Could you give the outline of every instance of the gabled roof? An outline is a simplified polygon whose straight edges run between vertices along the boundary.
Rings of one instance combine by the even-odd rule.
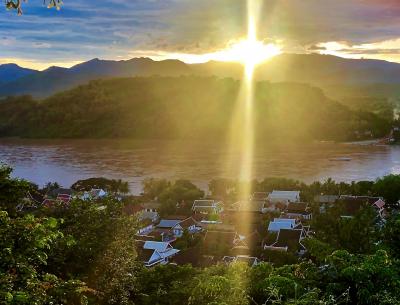
[[[102,189],[91,189],[90,194],[94,197],[101,197],[107,195],[107,192]]]
[[[335,203],[339,198],[339,196],[337,195],[318,195],[314,197],[314,201],[320,203]]]
[[[152,256],[153,256],[154,250],[150,249],[144,249],[140,247],[138,247],[137,250],[139,260],[145,262],[149,262]]]
[[[177,224],[181,222],[181,220],[176,220],[162,219],[158,225],[156,226],[159,228],[172,228],[176,226]]]
[[[184,229],[190,228],[189,227],[194,225],[198,225],[198,223],[191,217],[188,218],[178,223],[177,225],[179,225]]]
[[[73,190],[71,189],[63,188],[59,188],[57,189],[51,190],[48,194],[53,197],[57,197],[60,194],[66,194],[71,195],[73,194]]]
[[[289,203],[286,210],[287,210],[288,213],[294,213],[298,212],[299,213],[306,212],[306,210],[308,206],[308,204],[303,202],[298,202],[300,203]]]
[[[47,207],[51,207],[57,204],[57,201],[53,199],[44,199],[44,202],[43,200],[42,205]]]
[[[261,200],[252,200],[250,201],[241,201],[234,203],[234,205],[238,211],[258,212],[262,212],[263,209],[265,205],[265,201]]]
[[[292,223],[293,227],[294,226],[296,225],[296,221],[295,219],[287,218],[274,218],[274,220],[272,221],[277,222],[288,222]]]
[[[268,195],[268,200],[272,200],[283,199],[291,201],[297,201],[300,195],[300,191],[280,191],[274,190],[273,192]]]
[[[173,247],[167,242],[149,241],[145,241],[144,246],[143,244],[143,249],[149,249],[156,250],[160,252],[164,252]]]
[[[381,199],[380,199],[373,204],[380,209],[384,207],[385,206],[385,202]]]
[[[57,196],[57,200],[63,201],[64,203],[68,203],[70,202],[72,198],[71,195],[67,194],[58,194]]]
[[[291,250],[295,250],[299,247],[299,243],[302,235],[302,230],[300,229],[281,229],[278,234],[277,240],[274,244],[274,246],[279,247],[287,247]]]
[[[253,257],[249,256],[238,255],[236,258],[236,262],[242,262],[246,263],[250,266],[253,266],[257,264],[258,263],[258,259],[257,257]]]
[[[266,192],[254,192],[252,195],[252,199],[255,200],[263,200],[267,199],[268,195],[268,193]]]
[[[193,208],[198,207],[216,207],[214,206],[218,203],[213,200],[210,200],[203,199],[199,200],[194,200],[193,207]]]
[[[44,195],[37,191],[30,191],[32,192],[28,192],[28,197],[29,197],[35,202],[39,204],[41,204],[42,203],[44,199]]]
[[[271,232],[278,232],[282,229],[287,229],[294,228],[294,227],[293,223],[284,221],[281,221],[277,222],[270,222],[268,226],[268,231]]]

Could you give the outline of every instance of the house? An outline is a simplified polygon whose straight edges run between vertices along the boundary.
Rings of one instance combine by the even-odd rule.
[[[158,230],[170,231],[176,239],[177,238],[182,236],[184,231],[187,230],[190,234],[194,234],[202,231],[202,228],[200,224],[191,217],[187,218],[183,220],[177,219],[162,219],[160,222],[157,226]]]
[[[171,258],[181,251],[173,248],[171,244],[167,242],[149,241],[137,241],[138,247],[137,246],[138,251],[138,255],[139,259],[143,262],[146,267],[150,267],[159,264],[167,264]]]
[[[73,195],[73,191],[72,189],[64,188],[58,188],[53,190],[52,190],[47,193],[47,196],[54,198],[56,198],[60,195],[67,195],[71,196]]]
[[[267,201],[268,195],[268,193],[266,192],[254,192],[251,197],[251,200],[256,200]]]
[[[105,190],[101,189],[92,189],[90,192],[91,197],[94,199],[100,199],[106,197],[108,193]]]
[[[46,198],[48,199],[44,199],[42,203],[43,206],[49,208],[53,207],[57,205],[58,201],[54,199],[50,199]]]
[[[267,198],[268,202],[273,203],[271,204],[282,203],[286,205],[286,206],[291,202],[300,202],[300,191],[279,191],[275,190],[269,194]]]
[[[234,255],[253,255],[259,252],[262,247],[262,238],[261,234],[257,231],[253,231],[252,233],[245,235],[243,235],[237,234],[234,241],[234,245],[231,252]]]
[[[157,224],[157,228],[161,229],[165,229],[172,230],[172,228],[180,222],[183,220],[175,219],[161,219],[158,225]]]
[[[377,213],[380,218],[384,218],[385,214],[385,203],[382,197],[360,196],[341,195],[338,202],[342,205],[343,211],[341,217],[345,218],[349,218],[354,217],[363,206],[371,205],[375,209]]]
[[[247,264],[251,267],[253,267],[257,266],[260,262],[258,258],[245,255],[239,255],[237,256],[224,256],[222,260],[224,262],[227,264],[229,264],[237,262],[242,262]]]
[[[314,196],[314,202],[322,204],[333,204],[338,200],[340,196],[336,195],[326,195],[320,194],[322,195],[318,195]]]
[[[268,226],[268,232],[273,232],[277,233],[282,229],[292,229],[296,227],[296,221],[297,220],[293,219],[275,218],[274,221],[271,221]]]
[[[190,234],[193,234],[198,233],[202,231],[202,228],[198,222],[196,221],[191,217],[188,218],[174,225],[172,228],[173,233],[175,237],[181,237],[186,229]]]
[[[72,200],[72,196],[69,194],[58,194],[56,198],[56,200],[60,201],[67,204],[68,203]]]
[[[307,203],[300,202],[292,203],[293,202],[289,203],[285,211],[285,217],[289,218],[293,218],[307,220],[311,220],[312,216],[312,214],[309,209]]]
[[[149,219],[150,220],[154,223],[159,219],[159,214],[158,212],[160,208],[160,203],[156,202],[145,202],[147,203],[143,203],[142,205],[144,209],[141,214],[140,219],[143,220]]]
[[[321,194],[321,195],[314,196],[314,202],[319,204],[319,207],[320,213],[325,213],[327,209],[333,206],[339,200],[340,196],[338,195],[325,195]]]
[[[193,204],[192,209],[193,213],[199,213],[208,215],[213,214],[218,214],[222,212],[223,211],[223,207],[221,202],[213,200],[195,200]]]
[[[266,205],[266,201],[262,200],[251,200],[247,201],[239,201],[233,204],[233,210],[241,212],[246,212],[261,213],[265,213],[267,212]]]
[[[107,196],[108,194],[105,190],[101,189],[92,189],[89,191],[85,191],[80,197],[81,200],[92,200],[101,199]]]
[[[269,250],[289,252],[295,252],[301,255],[305,253],[306,249],[304,245],[300,242],[307,236],[307,232],[303,228],[299,229],[293,228],[295,229],[280,229],[277,236],[276,241],[270,245],[264,245],[264,250]]]

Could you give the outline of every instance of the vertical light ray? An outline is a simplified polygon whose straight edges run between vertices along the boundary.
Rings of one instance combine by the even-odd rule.
[[[243,104],[242,108],[243,112],[242,136],[240,152],[241,152],[240,175],[241,184],[240,197],[247,201],[250,197],[251,190],[252,170],[254,147],[254,78],[254,72],[256,64],[255,57],[250,56],[244,60],[245,72],[242,89],[244,93],[242,97],[243,101],[238,101]],[[247,5],[247,17],[248,21],[247,30],[247,43],[250,49],[258,43],[257,38],[257,18],[260,6],[260,0],[248,0]]]

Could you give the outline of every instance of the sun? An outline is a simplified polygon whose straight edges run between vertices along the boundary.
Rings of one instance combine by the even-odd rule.
[[[245,39],[240,40],[230,44],[226,49],[219,52],[215,56],[219,61],[240,62],[246,65],[255,66],[277,55],[281,54],[281,50],[280,47],[272,43],[266,44],[262,41],[253,38],[250,36]]]
[[[214,54],[217,60],[223,61],[236,62],[241,62],[246,68],[246,70],[254,70],[255,66],[269,59],[282,53],[281,48],[277,45],[272,43],[266,44],[262,41],[257,39],[256,27],[256,23],[252,14],[249,17],[248,25],[247,38],[236,41],[230,43],[227,48],[218,52]]]

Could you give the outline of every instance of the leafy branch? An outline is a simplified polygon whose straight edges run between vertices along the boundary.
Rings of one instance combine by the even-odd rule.
[[[5,3],[6,9],[10,10],[12,9],[17,10],[18,15],[22,15],[23,11],[22,10],[22,4],[23,2],[27,2],[27,0],[5,0]],[[45,6],[47,3],[47,8],[56,8],[58,11],[63,3],[63,1],[62,0],[43,0]]]

